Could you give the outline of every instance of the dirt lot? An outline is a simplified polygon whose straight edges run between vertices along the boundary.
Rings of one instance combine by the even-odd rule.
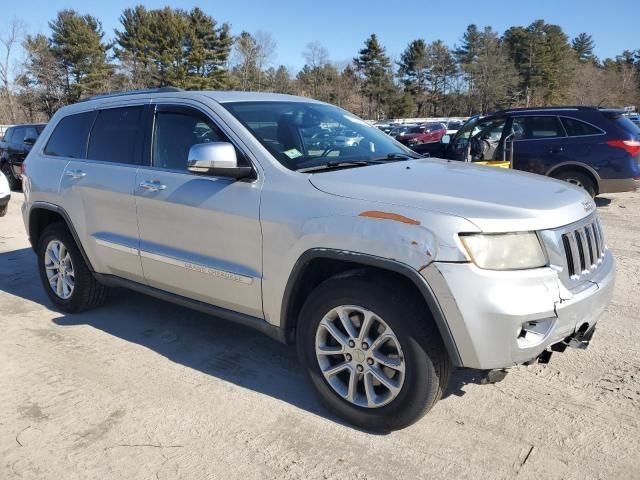
[[[456,371],[450,390],[430,414],[411,428],[384,436],[368,434],[340,423],[320,406],[298,367],[293,349],[287,349],[258,333],[127,291],[114,291],[105,308],[71,317],[52,310],[37,278],[35,256],[29,247],[19,214],[22,196],[14,195],[8,216],[0,220],[0,479],[144,479],[399,478],[640,478],[640,226],[640,193],[612,195],[598,201],[609,245],[618,259],[618,278],[613,303],[602,319],[589,350],[554,354],[550,364],[515,368],[500,385],[479,385],[473,371]]]

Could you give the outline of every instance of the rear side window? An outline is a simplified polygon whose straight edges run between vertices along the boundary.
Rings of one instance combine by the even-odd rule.
[[[3,141],[8,142],[10,142],[14,130],[13,128],[9,128],[5,133],[3,139]]]
[[[143,110],[143,106],[107,109],[99,112],[90,135],[87,159],[128,164],[140,164],[140,154],[136,147],[142,137],[140,129],[140,121]]]
[[[572,137],[576,136],[595,135],[604,133],[599,129],[591,125],[579,120],[571,118],[562,117],[561,120],[566,132],[568,136]]]
[[[557,117],[553,116],[531,116],[529,117],[516,117],[513,121],[513,129],[518,139],[536,139],[547,138],[564,137],[564,132]]]
[[[17,144],[18,144],[22,143],[25,136],[26,129],[23,127],[16,127],[12,136],[12,143]]]
[[[87,141],[88,136],[95,113],[96,112],[86,112],[84,113],[76,114],[65,117],[58,123],[50,137],[45,148],[44,153],[48,155],[55,156],[77,158],[85,158]]]

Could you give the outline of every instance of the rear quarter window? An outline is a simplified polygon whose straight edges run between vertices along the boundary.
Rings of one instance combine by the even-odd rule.
[[[44,151],[46,155],[63,157],[78,158],[85,158],[88,135],[95,115],[95,111],[69,115],[61,119],[50,136]]]
[[[577,136],[596,135],[604,133],[600,129],[582,121],[573,118],[563,117],[562,116],[561,120],[566,132],[568,136],[572,137]]]

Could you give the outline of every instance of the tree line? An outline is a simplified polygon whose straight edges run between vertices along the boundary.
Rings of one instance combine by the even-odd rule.
[[[368,119],[438,116],[463,116],[516,106],[538,106],[562,104],[622,106],[640,104],[640,50],[626,50],[614,58],[599,59],[594,55],[594,40],[587,32],[570,39],[560,26],[537,20],[527,26],[513,26],[501,33],[487,26],[468,25],[456,45],[450,46],[439,40],[428,42],[421,38],[411,41],[397,59],[392,59],[376,35],[371,33],[350,61],[335,63],[320,42],[310,42],[301,53],[306,63],[297,73],[274,63],[277,46],[271,34],[265,31],[232,33],[229,23],[218,21],[197,6],[189,11],[167,7],[153,10],[139,5],[123,11],[112,37],[107,39],[99,18],[65,9],[49,22],[49,32],[22,37],[22,22],[14,20],[0,37],[0,123],[46,120],[60,107],[91,95],[115,91],[170,86],[192,89],[237,89],[297,94],[333,103]],[[21,46],[25,57],[16,68],[12,68],[11,59]]]

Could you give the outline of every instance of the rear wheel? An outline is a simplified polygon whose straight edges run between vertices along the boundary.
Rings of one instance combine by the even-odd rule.
[[[0,168],[0,169],[7,179],[9,186],[10,190],[15,191],[20,190],[21,186],[21,181],[15,178],[8,162],[5,162]]]
[[[312,383],[325,403],[333,412],[347,421],[367,430],[378,431],[390,431],[408,426],[426,414],[439,399],[449,380],[451,366],[438,332],[424,304],[391,282],[376,276],[374,272],[363,272],[332,277],[316,288],[303,306],[298,323],[297,342],[298,354]]]
[[[44,288],[48,296],[57,307],[66,312],[78,312],[94,308],[102,304],[106,296],[106,287],[98,283],[86,264],[73,238],[64,223],[55,223],[46,227],[42,233],[38,243],[38,261],[40,277]]]
[[[581,188],[587,191],[593,199],[596,195],[596,187],[593,181],[587,174],[577,171],[565,171],[555,175],[551,175],[556,179],[565,181]]]

